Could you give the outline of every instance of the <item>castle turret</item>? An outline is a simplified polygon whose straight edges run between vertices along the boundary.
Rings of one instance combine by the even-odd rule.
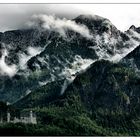
[[[31,123],[33,118],[33,113],[34,112],[30,111],[30,117]]]
[[[30,123],[33,123],[33,113],[34,112],[30,111]]]
[[[9,124],[10,120],[10,113],[8,111],[7,116],[7,121]]]
[[[35,124],[37,123],[36,119],[37,118],[33,116],[33,112],[31,110],[30,113],[30,123]]]

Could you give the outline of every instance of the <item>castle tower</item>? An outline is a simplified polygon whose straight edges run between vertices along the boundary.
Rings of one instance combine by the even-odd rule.
[[[37,117],[33,117],[33,113],[34,112],[30,111],[30,123],[35,124],[37,123],[36,118]]]
[[[33,118],[33,113],[34,112],[30,111],[30,118]]]
[[[34,112],[30,111],[30,123],[34,122],[33,121],[33,113]]]
[[[7,121],[9,124],[10,120],[10,113],[8,111],[7,116]]]

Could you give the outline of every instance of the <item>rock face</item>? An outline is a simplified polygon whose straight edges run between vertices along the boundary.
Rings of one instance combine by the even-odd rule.
[[[121,60],[122,63],[131,68],[138,72],[139,72],[140,68],[140,46],[139,46],[131,52],[125,57]]]
[[[65,92],[66,95],[69,94],[75,93],[80,95],[81,99],[87,108],[92,111],[97,109],[98,108],[114,110],[120,109],[120,108],[125,110],[129,109],[138,103],[140,97],[139,93],[140,87],[139,85],[140,79],[136,73],[135,72],[135,71],[120,64],[114,64],[107,61],[99,61],[94,63],[85,73],[78,75],[71,85],[69,85]]]
[[[140,56],[139,58],[140,54],[140,45],[138,45],[135,49],[125,56],[121,61],[121,63],[122,63],[138,72],[139,72],[140,68]],[[131,38],[136,38],[134,39],[139,40],[139,38],[140,28],[138,27],[137,29],[133,24],[127,32],[129,34],[133,37]]]
[[[66,79],[65,83],[69,83],[80,72],[87,68],[91,64],[96,61],[102,59],[113,61],[118,61],[126,55],[132,50],[139,44],[139,38],[134,35],[128,31],[124,33],[120,32],[109,20],[98,16],[82,15],[72,20],[68,20],[56,19],[52,17],[45,16],[45,18],[53,20],[54,28],[46,21],[37,21],[37,26],[33,26],[27,29],[8,31],[0,34],[0,42],[1,50],[5,50],[5,56],[2,52],[0,53],[2,64],[3,64],[0,68],[0,77],[1,81],[0,86],[0,99],[5,101],[14,102],[19,99],[23,97],[31,91],[48,83],[59,80]],[[2,68],[4,64],[8,71]],[[62,23],[60,28],[58,23]],[[41,25],[39,24],[44,23]]]
[[[90,111],[96,110],[98,108],[114,110],[121,109],[124,111],[131,109],[136,105],[138,105],[140,96],[139,93],[140,87],[139,82],[140,84],[140,79],[133,69],[131,69],[123,66],[122,64],[114,64],[108,61],[101,60],[91,65],[89,69],[81,74],[78,75],[75,79],[67,88],[61,97],[65,99],[67,96],[72,95],[80,95],[81,102],[85,105],[86,108]],[[41,106],[46,105],[53,101],[54,102],[55,100],[59,100],[60,95],[58,94],[61,90],[58,85],[60,84],[61,86],[62,81],[60,81],[56,83],[52,83],[37,90],[33,92],[15,104],[19,107],[23,107],[25,108],[30,107],[34,107],[39,105]],[[50,92],[50,88],[53,93],[49,94]],[[46,103],[42,101],[42,100],[46,101]],[[58,90],[53,90],[56,89]],[[45,93],[46,90],[46,95]]]

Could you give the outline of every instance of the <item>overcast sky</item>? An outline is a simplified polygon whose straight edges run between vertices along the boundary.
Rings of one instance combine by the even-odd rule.
[[[4,31],[9,30],[21,28],[29,21],[32,15],[37,14],[46,14],[51,15],[53,14],[60,17],[65,17],[70,19],[75,17],[81,14],[93,14],[108,18],[119,30],[124,31],[128,29],[131,25],[140,26],[140,4],[0,4],[0,31]]]

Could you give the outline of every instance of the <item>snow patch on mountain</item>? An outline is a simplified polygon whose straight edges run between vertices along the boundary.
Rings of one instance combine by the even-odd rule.
[[[135,49],[138,45],[134,45],[133,47],[126,48],[122,48],[119,53],[117,53],[112,57],[108,60],[115,62],[118,62],[128,54]]]
[[[110,60],[116,62],[118,62],[128,54],[134,50],[136,48],[137,48],[138,45],[140,45],[140,34],[135,31],[131,29],[130,28],[127,35],[129,36],[130,40],[125,42],[124,41],[124,46],[127,46],[125,47],[124,47],[116,51],[115,55],[113,57],[112,56]]]
[[[69,67],[65,67],[65,69],[63,71],[60,75],[63,76],[65,75],[66,77],[74,79],[74,75],[79,72],[83,70],[84,70],[94,62],[94,60],[90,59],[83,59],[81,56],[77,55],[76,55],[74,59],[75,59],[73,63],[71,64],[71,68]]]
[[[30,45],[27,49],[27,54],[23,53],[19,54],[19,64],[21,69],[26,69],[26,64],[28,61],[30,59],[35,56],[39,54],[43,51],[44,48],[38,47],[32,47]]]
[[[81,73],[85,71],[86,71],[86,70],[90,65],[96,61],[96,60],[87,59],[83,59],[81,56],[77,55],[75,57],[75,61],[72,63],[71,68],[67,68],[67,66],[61,75],[67,75],[65,80],[63,84],[61,90],[61,94],[60,92],[61,96],[65,91],[69,84],[72,83],[72,82],[75,78],[77,74],[77,73]]]
[[[130,29],[130,30],[127,34],[130,39],[131,40],[125,41],[124,42],[120,36],[119,36],[116,38],[115,38],[110,35],[106,33],[104,33],[101,35],[95,35],[95,40],[97,44],[96,46],[89,46],[88,48],[95,50],[96,53],[99,58],[99,60],[101,59],[110,60],[108,61],[118,62],[124,57],[136,48],[140,43],[139,40],[140,42],[140,34]],[[123,47],[117,47],[117,44],[120,44],[121,42],[122,46]],[[112,54],[108,53],[108,51],[111,51]]]
[[[50,80],[47,80],[43,81],[39,81],[39,86],[43,86],[50,82]]]

